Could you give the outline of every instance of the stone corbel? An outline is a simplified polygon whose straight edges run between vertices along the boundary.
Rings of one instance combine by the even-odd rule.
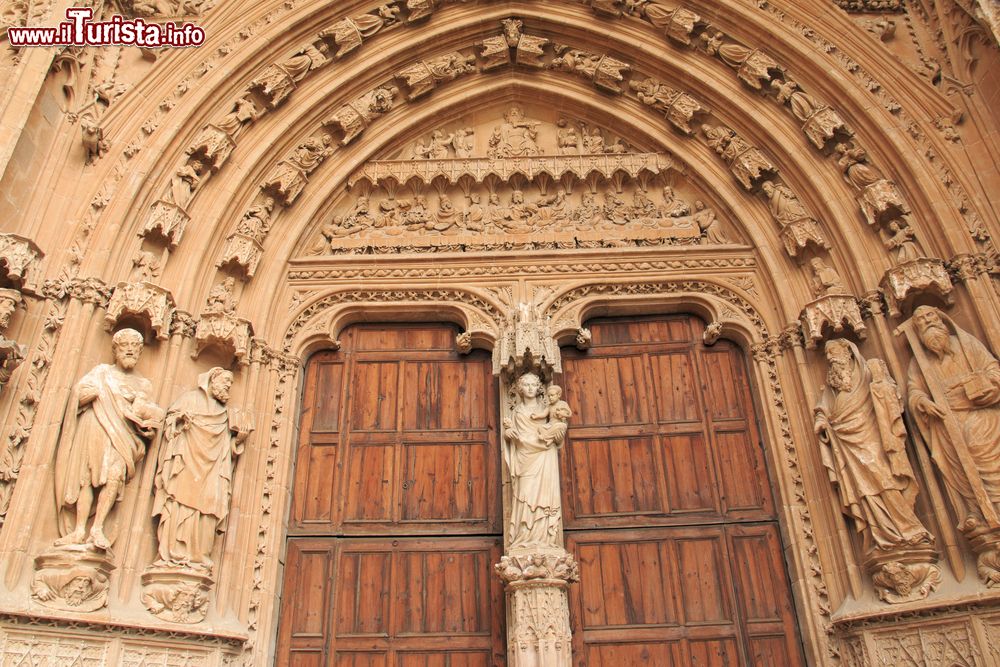
[[[854,296],[847,294],[829,294],[820,297],[809,303],[802,310],[800,317],[807,348],[816,349],[817,343],[828,337],[830,332],[835,333],[849,332],[863,339],[866,335],[866,327],[863,321],[858,301]]]
[[[153,333],[158,340],[168,340],[175,306],[173,296],[168,290],[147,282],[119,282],[113,290],[105,315],[105,329],[109,332],[133,318],[138,318],[145,326],[147,331]]]
[[[814,219],[804,218],[787,224],[781,231],[781,237],[788,255],[795,258],[811,247],[816,251],[821,253],[830,249],[830,245],[825,238],[819,225]]]
[[[270,174],[261,185],[262,190],[277,201],[283,206],[289,206],[301,193],[308,182],[308,177],[304,171],[288,161],[282,160],[273,167]]]
[[[865,187],[858,199],[862,212],[869,225],[877,225],[903,216],[909,213],[909,208],[893,182],[885,179],[881,179]]]
[[[948,305],[953,304],[953,286],[943,260],[932,258],[918,258],[893,267],[886,272],[880,284],[881,289],[885,295],[890,316],[898,317],[908,310],[917,299],[925,301],[923,297],[932,296],[934,301]]]
[[[173,203],[161,200],[154,203],[149,212],[140,234],[144,239],[159,236],[165,239],[168,248],[173,251],[180,242],[184,231],[190,218],[185,210]]]
[[[224,248],[216,264],[217,268],[224,268],[228,265],[236,265],[247,279],[252,278],[256,271],[262,256],[263,250],[262,245],[252,238],[235,232],[227,238]]]
[[[212,124],[208,124],[202,130],[192,145],[186,150],[186,154],[208,166],[213,173],[217,173],[220,168],[228,159],[236,146],[236,142],[226,131]]]
[[[271,64],[258,76],[250,83],[249,89],[257,95],[268,109],[274,110],[291,94],[296,87],[295,81],[279,64]]]
[[[13,287],[32,292],[37,289],[35,274],[37,271],[37,267],[44,254],[32,240],[15,234],[6,233],[0,235],[0,266],[5,272],[3,276]]]
[[[195,349],[191,357],[196,360],[200,354],[209,348],[216,348],[233,355],[240,366],[249,366],[253,332],[252,324],[248,320],[224,313],[203,313],[198,321],[194,336],[195,342]]]

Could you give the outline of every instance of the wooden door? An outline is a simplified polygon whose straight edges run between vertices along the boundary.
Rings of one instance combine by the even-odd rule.
[[[683,666],[798,665],[802,660],[772,496],[749,388],[745,361],[739,349],[724,340],[709,348],[700,343],[705,324],[689,315],[591,322],[592,348],[585,352],[563,349],[565,398],[576,411],[561,458],[567,546],[581,561],[581,583],[570,588],[575,664],[592,667],[630,665]]]
[[[455,351],[455,327],[426,325],[360,325],[346,330],[341,351],[315,354],[308,364],[304,387],[285,572],[277,663],[306,667],[490,667],[503,664],[505,639],[503,589],[492,568],[502,555],[495,385],[488,353],[478,352],[461,356]]]

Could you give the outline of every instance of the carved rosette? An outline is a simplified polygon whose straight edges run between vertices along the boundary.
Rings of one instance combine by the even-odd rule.
[[[97,549],[91,544],[52,547],[35,558],[35,571],[31,586],[32,598],[36,603],[55,609],[82,613],[96,611],[105,607],[107,603],[110,575],[115,568],[105,551]]]
[[[910,307],[917,297],[932,295],[939,301],[949,304],[953,302],[952,292],[953,288],[946,266],[942,260],[933,258],[918,258],[901,264],[887,271],[880,284],[888,305],[889,313],[897,317]]]
[[[200,354],[207,349],[216,347],[233,354],[240,365],[245,366],[249,365],[253,331],[251,323],[247,320],[223,313],[205,313],[199,318],[194,337],[196,346],[191,358],[197,359]]]
[[[265,68],[263,72],[251,82],[250,89],[258,94],[264,101],[266,107],[273,110],[287,98],[296,87],[294,80],[280,65],[273,64]]]
[[[871,225],[877,225],[903,216],[909,213],[909,209],[894,183],[885,179],[881,179],[864,188],[858,201],[866,221]]]
[[[34,242],[27,238],[14,234],[0,234],[0,264],[6,272],[6,279],[22,289],[35,289],[35,280],[33,275],[38,264],[44,254]]]
[[[804,218],[790,223],[782,229],[781,235],[787,254],[794,258],[811,246],[814,250],[822,252],[829,249],[830,245],[825,238],[819,225],[816,221],[810,218]]]
[[[169,336],[170,325],[173,317],[175,305],[172,295],[168,290],[148,282],[119,282],[114,289],[106,310],[105,327],[107,331],[111,331],[131,318],[140,318],[159,340],[166,340]]]
[[[236,233],[229,236],[226,241],[224,248],[216,264],[219,269],[229,265],[234,265],[240,268],[247,278],[253,278],[263,254],[263,246],[251,237]]]
[[[807,348],[815,349],[818,343],[826,338],[830,332],[835,333],[850,332],[863,339],[866,334],[866,328],[863,321],[858,301],[854,296],[843,294],[830,294],[819,298],[807,304],[800,315],[802,326]]]
[[[141,599],[144,605],[154,616],[173,623],[193,624],[203,621],[207,613],[213,581],[209,573],[203,570],[165,564],[155,564],[144,571],[141,578],[143,590]]]
[[[200,161],[204,164],[209,166],[212,172],[218,172],[219,168],[227,161],[235,147],[236,143],[228,133],[215,125],[209,124],[204,127],[191,147],[186,151],[189,156]]]
[[[146,239],[157,235],[162,236],[166,241],[168,246],[172,251],[180,243],[182,236],[190,217],[182,208],[170,202],[159,200],[154,203],[150,210],[140,235]]]

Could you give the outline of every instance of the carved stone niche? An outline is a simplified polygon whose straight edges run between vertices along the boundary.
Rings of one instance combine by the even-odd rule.
[[[818,343],[834,333],[850,332],[862,339],[867,335],[866,327],[863,321],[858,301],[854,296],[843,294],[827,294],[807,304],[799,315],[807,348],[815,349]]]
[[[143,238],[154,240],[158,237],[163,239],[172,251],[180,243],[183,233],[190,218],[182,208],[170,202],[159,200],[154,203],[150,210],[140,234]]]
[[[14,234],[0,234],[0,284],[25,290],[33,291],[37,288],[34,274],[38,263],[44,255],[38,246],[30,239]]]
[[[263,251],[263,246],[253,238],[239,233],[234,233],[227,238],[224,248],[216,264],[218,268],[223,269],[230,267],[238,267],[239,271],[248,279],[253,277],[259,264]]]
[[[885,179],[880,179],[864,188],[858,202],[866,221],[871,225],[877,225],[902,217],[910,212],[908,207],[894,183]]]
[[[194,336],[196,345],[192,358],[197,359],[200,354],[209,348],[217,348],[234,355],[237,361],[242,366],[249,365],[253,333],[252,325],[248,320],[224,313],[203,313],[198,321]]]
[[[175,304],[171,293],[165,289],[147,282],[119,282],[114,289],[106,310],[105,327],[109,332],[126,323],[134,323],[136,319],[143,324],[146,331],[151,332],[157,339],[164,340],[169,338],[170,325],[174,314]]]
[[[192,158],[200,161],[209,167],[213,173],[218,172],[219,168],[227,161],[236,146],[236,142],[226,131],[210,123],[204,127],[192,145],[187,149],[186,154]]]
[[[84,613],[99,610],[107,604],[110,575],[114,567],[106,551],[96,549],[92,544],[53,547],[36,557],[34,578],[31,585],[32,597],[35,602],[54,609]]]
[[[885,295],[890,316],[898,317],[911,307],[915,301],[927,301],[924,297],[931,296],[933,300],[949,305],[953,302],[953,286],[943,260],[932,258],[918,258],[900,264],[887,271],[879,285]]]
[[[141,576],[143,588],[142,602],[153,615],[169,622],[191,624],[203,621],[207,613],[213,581],[207,572],[200,572],[186,567],[164,565],[148,567]]]

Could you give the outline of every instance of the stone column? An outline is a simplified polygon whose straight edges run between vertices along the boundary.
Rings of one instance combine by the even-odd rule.
[[[511,667],[570,667],[572,663],[567,585],[578,580],[578,566],[572,555],[564,549],[558,458],[558,450],[564,444],[571,408],[562,400],[561,389],[551,382],[553,374],[560,371],[559,349],[549,330],[549,323],[529,304],[520,304],[510,315],[494,353],[494,369],[501,379],[502,448],[504,460],[504,534],[505,554],[495,568],[506,587],[508,660]]]

